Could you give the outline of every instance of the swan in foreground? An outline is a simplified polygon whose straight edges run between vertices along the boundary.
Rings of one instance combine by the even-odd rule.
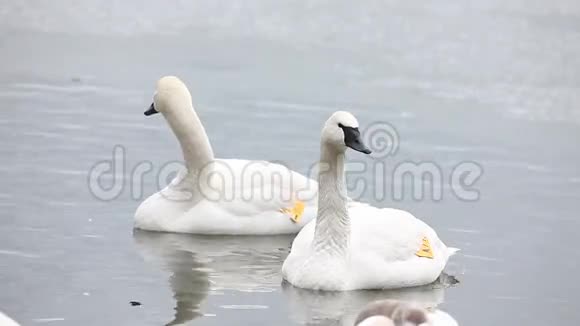
[[[429,311],[417,305],[409,303],[393,300],[381,300],[368,305],[360,312],[355,321],[354,326],[457,326],[455,319],[445,312],[439,310]]]
[[[438,278],[450,257],[457,249],[446,247],[432,228],[409,213],[401,210],[374,207],[370,205],[347,201],[344,156],[347,147],[366,154],[371,152],[362,142],[356,118],[348,112],[338,111],[327,120],[322,131],[317,218],[302,229],[293,242],[290,254],[285,261],[282,268],[282,274],[285,280],[297,287],[317,290],[340,291],[363,289],[387,289],[409,287],[430,284]]]
[[[190,93],[185,84],[176,77],[168,76],[160,79],[157,84],[153,103],[145,113],[146,117],[159,112],[164,116],[180,143],[186,167],[167,187],[146,199],[138,208],[135,215],[135,228],[156,231],[203,234],[255,234],[283,234],[296,233],[315,216],[317,183],[279,164],[269,162],[232,159],[215,159],[213,151],[203,126],[193,107]]]

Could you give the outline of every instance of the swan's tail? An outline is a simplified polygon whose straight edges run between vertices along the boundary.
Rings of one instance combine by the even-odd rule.
[[[448,247],[447,250],[448,258],[452,256],[457,253],[457,252],[461,250],[458,248]]]

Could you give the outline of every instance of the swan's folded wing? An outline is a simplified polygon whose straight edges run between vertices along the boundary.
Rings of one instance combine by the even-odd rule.
[[[213,183],[212,187],[219,189],[225,202],[230,202],[226,209],[235,211],[236,216],[251,216],[261,212],[279,213],[282,208],[293,207],[297,200],[304,202],[308,210],[316,203],[318,186],[316,182],[280,164],[264,161],[255,161],[228,159],[220,161],[224,164],[218,164],[216,170],[218,176]]]
[[[445,255],[445,261],[448,256],[448,250],[438,237],[434,230],[422,221],[416,218],[408,212],[401,210],[389,208],[378,208],[368,205],[354,205],[349,208],[352,230],[351,234],[353,250],[379,255],[382,261],[390,263],[405,261],[419,258],[417,253],[427,245],[437,259],[441,255]],[[431,259],[425,257],[421,259]]]

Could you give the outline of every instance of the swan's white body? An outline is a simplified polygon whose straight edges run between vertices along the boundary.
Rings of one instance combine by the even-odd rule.
[[[230,159],[215,159],[212,149],[202,124],[195,112],[191,100],[191,96],[186,86],[177,77],[164,77],[158,82],[154,105],[163,114],[179,141],[183,152],[186,168],[164,189],[146,199],[138,208],[135,215],[135,227],[144,230],[202,234],[279,234],[296,233],[316,215],[316,203],[317,183],[279,164],[267,162]],[[304,212],[297,223],[279,210],[293,207],[298,200],[304,203]]]
[[[340,291],[362,289],[386,289],[419,286],[434,282],[442,272],[449,258],[456,250],[445,246],[432,228],[409,213],[401,210],[384,208],[380,209],[369,205],[358,203],[349,203],[346,199],[346,190],[344,170],[344,138],[336,126],[340,123],[357,129],[358,123],[353,116],[345,112],[337,112],[327,121],[322,133],[321,156],[321,164],[329,167],[327,172],[319,174],[318,217],[302,229],[293,242],[291,252],[283,264],[282,271],[283,277],[293,285],[302,288],[332,291]],[[416,256],[422,246],[424,239],[428,240],[433,257],[429,258]]]
[[[284,278],[294,285],[304,288],[327,290],[386,289],[420,286],[434,282],[442,272],[449,257],[455,250],[446,247],[432,228],[406,211],[386,208],[381,209],[364,204],[352,203],[347,212],[351,216],[349,229],[350,234],[348,246],[337,251],[336,244],[330,243],[326,246],[313,247],[313,240],[315,236],[316,222],[312,221],[300,232],[293,242],[291,252],[284,264],[282,271]],[[428,237],[434,255],[433,259],[415,256],[421,246],[423,237]]]
[[[316,191],[310,189],[317,186],[315,182],[278,164],[267,162],[227,159],[218,160],[213,163],[213,176],[209,176],[209,186],[202,194],[198,195],[197,182],[190,180],[185,171],[180,174],[164,189],[146,199],[138,208],[135,218],[135,227],[144,230],[199,234],[252,234],[256,235],[296,233],[316,215]],[[307,203],[301,220],[296,223],[291,221],[287,215],[280,212],[280,208],[293,206],[293,199],[299,199]],[[258,175],[269,181],[256,188],[248,175]],[[263,198],[271,194],[273,198]],[[302,188],[306,191],[294,191]]]

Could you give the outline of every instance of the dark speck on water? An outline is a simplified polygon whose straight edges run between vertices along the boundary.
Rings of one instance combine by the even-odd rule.
[[[130,301],[131,306],[141,306],[142,304],[140,302],[136,301]]]

